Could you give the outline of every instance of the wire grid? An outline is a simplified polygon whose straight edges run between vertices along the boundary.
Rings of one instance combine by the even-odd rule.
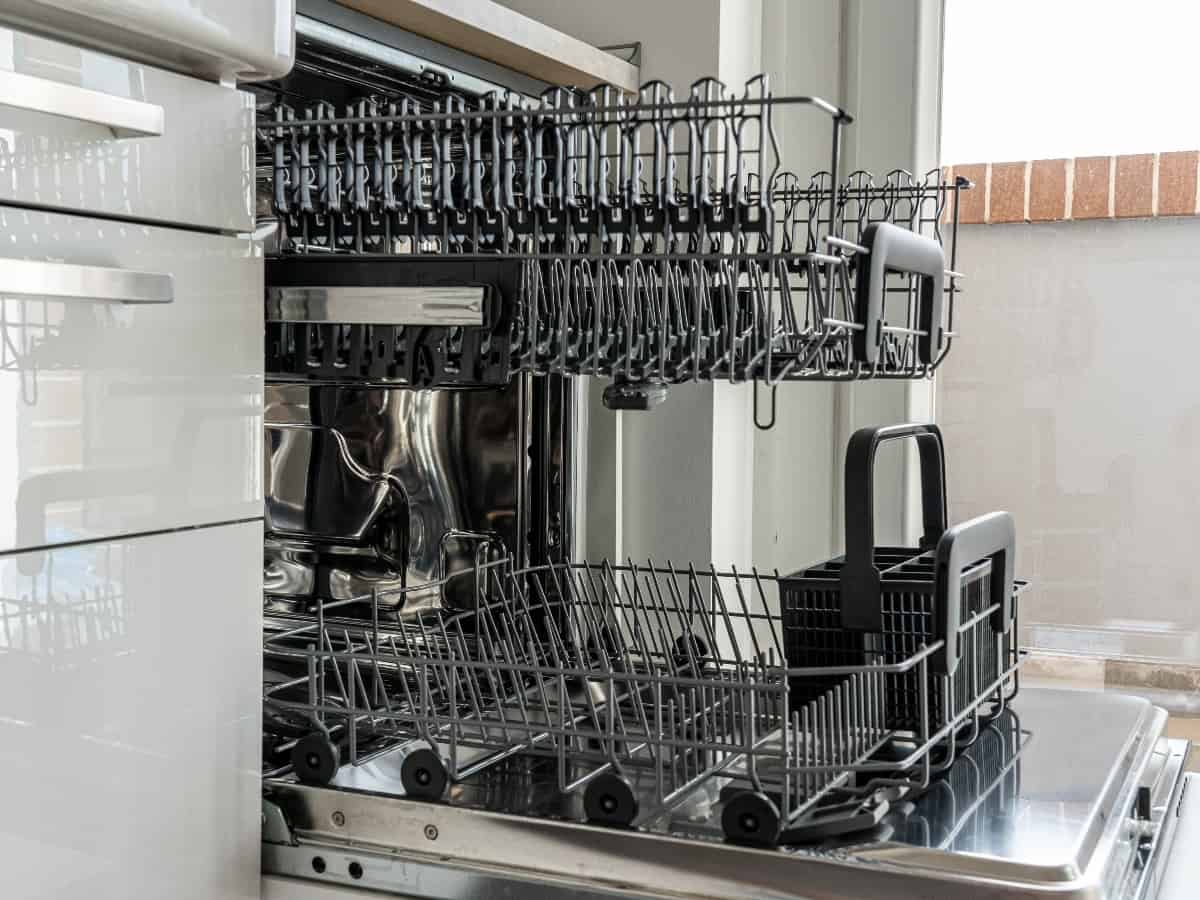
[[[940,327],[937,355],[919,354],[918,298],[913,277],[889,273],[884,323],[858,321],[852,275],[866,249],[855,244],[871,221],[898,224],[939,241],[948,199],[961,185],[943,184],[938,170],[920,180],[898,169],[878,184],[862,171],[839,183],[837,168],[841,129],[850,116],[811,97],[774,97],[760,75],[738,95],[711,78],[696,82],[682,103],[661,81],[648,83],[633,102],[607,85],[586,94],[552,88],[531,108],[512,96],[371,97],[352,104],[341,114],[326,102],[297,111],[283,102],[260,115],[260,175],[269,185],[286,253],[323,256],[405,255],[416,265],[427,255],[510,259],[521,268],[517,287],[503,295],[504,314],[488,317],[510,342],[509,368],[486,374],[492,379],[520,371],[599,375],[637,381],[783,380],[924,376],[941,364],[952,332],[952,311]],[[831,114],[831,169],[804,182],[780,167],[773,116],[804,103]],[[322,363],[294,350],[334,346],[318,334],[327,325],[272,323],[271,345],[291,349],[279,354],[281,374],[317,378]],[[883,351],[871,363],[856,356],[852,337],[868,329]],[[449,329],[436,340],[453,342],[462,329]],[[399,355],[412,354],[405,334]],[[958,289],[950,278],[950,306]]]
[[[959,729],[996,689],[997,674],[971,635],[988,626],[986,609],[963,627],[964,662],[955,678],[939,679],[928,673],[928,659],[941,642],[922,646],[905,659],[826,668],[786,668],[779,605],[780,575],[629,563],[576,563],[515,570],[508,564],[489,563],[453,574],[444,581],[471,577],[475,608],[454,613],[427,612],[394,626],[334,619],[328,603],[315,622],[275,630],[266,637],[267,660],[290,660],[300,673],[289,681],[275,681],[265,690],[268,707],[311,716],[349,747],[352,764],[371,758],[384,747],[419,739],[436,748],[451,779],[457,781],[517,752],[555,757],[562,791],[576,793],[609,772],[635,786],[643,804],[640,821],[669,807],[707,778],[724,770],[777,799],[786,820],[802,816],[832,791],[855,790],[859,771],[908,783],[927,781],[937,764],[929,758],[940,747],[951,759]],[[954,695],[961,680],[976,698],[939,723],[924,715],[915,733],[900,732],[888,717],[898,701],[891,695],[914,677],[924,698]],[[899,737],[917,746],[901,763],[873,759],[880,748]],[[799,702],[793,702],[796,680],[811,680],[816,687]]]
[[[774,106],[810,105],[830,114],[835,135],[849,116],[817,98],[772,96],[764,76],[757,76],[738,95],[713,78],[696,81],[682,103],[663,82],[649,82],[634,101],[607,84],[587,93],[552,87],[534,105],[515,95],[490,93],[474,99],[451,93],[433,99],[407,91],[360,99],[339,110],[322,100],[298,110],[282,101],[259,115],[259,172],[271,180],[271,195],[289,248],[296,252],[519,252],[550,245],[556,240],[600,236],[628,247],[663,234],[696,232],[702,235],[764,233],[767,194],[779,165],[771,114]]]

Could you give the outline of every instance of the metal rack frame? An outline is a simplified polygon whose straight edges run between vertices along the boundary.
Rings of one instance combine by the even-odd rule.
[[[924,377],[936,369],[949,350],[958,273],[945,265],[940,226],[949,196],[969,185],[893,171],[878,185],[860,171],[839,182],[841,130],[853,117],[817,97],[771,95],[765,76],[757,76],[739,96],[711,78],[695,82],[682,102],[661,82],[647,83],[634,101],[607,85],[585,94],[555,87],[533,105],[512,95],[371,97],[353,103],[342,116],[327,102],[299,111],[277,103],[260,126],[260,179],[268,184],[280,228],[280,261],[272,266],[268,361],[273,376],[314,382],[365,377],[384,383],[424,386],[502,383],[515,372],[601,375],[627,387],[610,395],[615,408],[652,406],[666,384],[700,380],[761,381],[772,388],[783,381]],[[430,290],[484,286],[477,327],[455,317],[409,322],[398,307],[390,320],[332,319],[311,309],[343,305],[354,291],[394,282],[398,269],[377,267],[402,258],[405,284]],[[830,117],[830,168],[806,182],[781,169],[773,117],[796,107],[812,107]],[[283,296],[306,298],[303,308],[289,312]]]
[[[1016,647],[990,631],[997,605],[984,607],[950,634],[902,658],[869,655],[855,665],[790,667],[784,661],[779,576],[666,565],[558,564],[519,569],[480,555],[475,566],[408,590],[423,594],[465,578],[473,581],[474,609],[424,612],[388,625],[380,622],[380,597],[370,598],[369,618],[336,615],[352,602],[318,604],[316,619],[278,620],[263,639],[266,658],[296,673],[266,685],[266,703],[277,719],[300,723],[283,750],[291,755],[289,770],[308,783],[325,783],[336,777],[344,746],[354,766],[397,752],[407,795],[438,800],[449,786],[519,752],[556,759],[561,792],[582,795],[585,815],[592,822],[628,826],[660,814],[718,772],[735,780],[722,818],[727,837],[754,842],[797,841],[877,823],[894,799],[924,787],[978,736],[982,721],[1003,710],[1015,689]],[[915,674],[921,711],[914,730],[897,729],[891,712]],[[949,638],[960,645],[964,665],[942,676],[930,666]],[[797,680],[814,682],[817,694],[792,703]],[[975,565],[968,580],[975,587],[990,577],[990,563]]]

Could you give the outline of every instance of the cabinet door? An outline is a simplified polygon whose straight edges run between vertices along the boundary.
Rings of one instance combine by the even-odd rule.
[[[0,835],[0,895],[25,900],[172,900],[258,897],[259,884],[261,712],[261,523],[256,522],[52,549],[41,556],[37,574],[26,574],[20,554],[0,555],[0,804],[4,811]]]
[[[185,2],[132,2],[128,0],[0,0],[0,19],[41,32],[52,33],[81,44],[105,48],[124,57],[143,60],[208,79],[247,81],[278,78],[290,71],[294,58],[294,0],[189,0]]]
[[[262,408],[263,336],[262,258],[251,240],[0,206],[0,417],[0,552],[259,517],[262,513]]]
[[[254,100],[251,94],[10,29],[0,27],[0,200],[44,207],[231,231],[249,231],[253,226],[254,138]],[[147,14],[162,15],[157,5]]]

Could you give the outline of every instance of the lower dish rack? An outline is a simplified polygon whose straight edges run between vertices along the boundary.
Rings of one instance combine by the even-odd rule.
[[[366,598],[369,616],[350,616],[348,601],[323,603],[312,618],[274,618],[266,629],[266,715],[272,776],[292,775],[310,784],[336,782],[343,755],[355,767],[387,753],[400,755],[400,785],[407,796],[436,801],[455,783],[518,753],[556,759],[559,791],[581,799],[584,819],[599,824],[636,827],[664,814],[707,779],[723,778],[721,828],[729,840],[769,845],[800,842],[873,826],[897,797],[923,790],[1009,701],[1016,688],[1017,654],[1011,640],[1001,646],[989,623],[1003,604],[988,603],[963,622],[941,615],[928,639],[902,655],[871,653],[853,664],[796,667],[788,663],[780,598],[788,583],[780,574],[634,563],[565,563],[518,569],[505,560],[489,560],[407,591],[469,587],[470,609],[428,610],[382,622],[380,596]],[[971,587],[948,578],[941,587],[956,594],[999,581],[984,597],[1014,596],[1017,589],[985,560],[970,559]],[[969,523],[944,535],[945,554],[978,527]],[[920,716],[899,719],[915,683]],[[957,645],[959,663],[949,669],[940,661]],[[961,608],[946,595],[939,609]]]

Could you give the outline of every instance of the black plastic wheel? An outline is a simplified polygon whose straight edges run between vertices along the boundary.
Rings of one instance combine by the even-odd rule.
[[[340,767],[340,750],[324,732],[312,732],[298,739],[291,752],[291,761],[294,772],[302,783],[322,785],[330,782]]]
[[[588,783],[584,795],[584,810],[588,822],[625,827],[631,826],[638,814],[639,808],[637,797],[629,781],[622,776],[612,772],[605,772]]]
[[[436,800],[443,796],[447,788],[449,779],[445,766],[438,754],[426,745],[420,745],[406,751],[401,766],[401,781],[407,796],[419,799]]]
[[[777,843],[782,823],[778,808],[770,798],[758,792],[744,791],[731,798],[724,806],[722,813],[722,828],[727,839],[740,843],[771,845]]]

